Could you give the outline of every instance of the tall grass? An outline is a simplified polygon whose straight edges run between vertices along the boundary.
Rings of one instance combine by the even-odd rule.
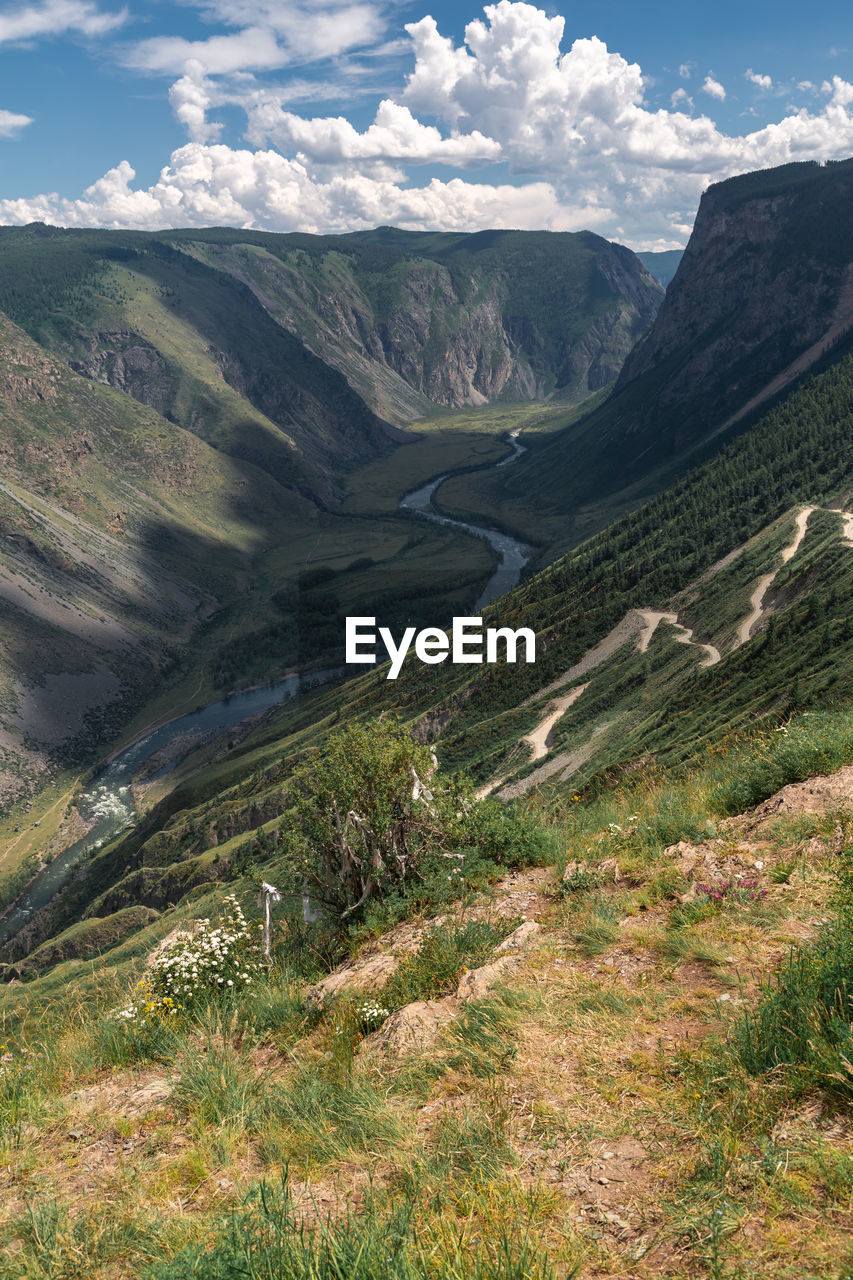
[[[501,917],[494,922],[479,920],[471,921],[459,928],[448,925],[436,926],[425,935],[417,951],[405,957],[381,991],[381,999],[390,1011],[416,1001],[433,999],[452,991],[464,969],[477,967],[484,963],[495,946],[509,934],[519,921]]]
[[[785,785],[853,763],[853,708],[818,712],[804,712],[784,723],[770,724],[752,732],[728,735],[713,743],[687,767],[667,770],[654,764],[597,778],[579,793],[564,792],[529,799],[528,812],[535,812],[563,844],[563,863],[581,858],[593,868],[604,859],[617,857],[623,875],[643,881],[658,862],[663,849],[682,840],[695,843],[716,836],[719,819],[757,805]]]
[[[359,1217],[348,1213],[335,1220],[330,1217],[311,1230],[293,1204],[285,1181],[280,1189],[262,1183],[248,1204],[229,1219],[212,1247],[190,1245],[171,1261],[158,1264],[145,1273],[145,1280],[268,1280],[427,1280],[554,1280],[555,1274],[546,1257],[538,1250],[523,1222],[514,1228],[511,1224],[491,1242],[473,1240],[465,1231],[447,1229],[437,1238],[418,1234],[411,1206],[393,1214],[382,1214],[371,1204]]]
[[[732,1029],[729,1047],[743,1067],[753,1076],[769,1072],[788,1076],[794,1087],[817,1087],[853,1100],[853,850],[847,850],[841,861],[833,918],[826,924],[813,944],[793,947],[784,962],[761,989],[757,1003]]]

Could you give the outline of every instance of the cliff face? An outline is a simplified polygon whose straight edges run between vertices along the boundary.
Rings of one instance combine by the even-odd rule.
[[[677,407],[683,421],[672,425],[681,440],[730,424],[784,388],[808,368],[853,325],[853,227],[848,216],[853,194],[853,163],[829,165],[793,165],[713,185],[702,198],[690,242],[653,327],[626,360],[616,386],[619,391],[647,375],[658,382],[655,399],[638,417],[642,425]]]
[[[498,511],[504,524],[532,541],[546,533],[572,546],[614,515],[652,495],[726,441],[729,432],[746,428],[811,370],[816,372],[842,357],[853,343],[853,160],[825,165],[798,164],[746,175],[712,186],[702,199],[691,239],[652,326],[627,357],[609,400],[524,457],[508,476],[502,472],[466,481],[466,502],[453,504],[454,482],[450,480],[441,495],[446,511]]]
[[[308,237],[245,235],[245,243],[227,244],[199,241],[183,244],[187,251],[245,283],[275,319],[342,375],[379,415],[402,424],[435,407],[542,398],[556,392],[565,400],[577,401],[615,379],[629,350],[653,319],[664,293],[632,252],[591,234],[495,232],[466,235],[423,235],[382,229],[368,236]]]

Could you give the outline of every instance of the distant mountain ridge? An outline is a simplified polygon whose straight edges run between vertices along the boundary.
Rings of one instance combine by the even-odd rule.
[[[692,235],[654,323],[628,356],[611,395],[604,404],[532,452],[511,474],[476,479],[463,500],[461,483],[450,483],[441,495],[444,510],[471,516],[489,510],[528,540],[572,546],[609,519],[655,493],[724,442],[728,432],[744,429],[833,351],[839,356],[853,333],[853,160],[824,164],[806,163],[745,175],[712,186],[702,197]]]
[[[465,234],[404,232],[391,227],[340,236],[271,236],[258,233],[180,232],[172,242],[247,284],[274,318],[345,376],[375,410],[392,421],[405,422],[438,405],[450,407],[556,396],[574,402],[612,382],[637,337],[648,327],[662,299],[660,290],[631,251],[589,233],[491,231]]]
[[[655,279],[666,288],[674,277],[682,260],[684,251],[680,249],[674,250],[638,252],[638,256]]]
[[[68,231],[38,226],[0,229],[0,309],[85,375],[116,385],[220,445],[221,419],[234,416],[222,381],[292,438],[296,447],[333,471],[357,453],[363,462],[383,447],[381,420],[403,424],[437,407],[540,398],[554,394],[574,402],[614,381],[628,352],[651,322],[664,296],[633,252],[592,234],[498,231],[467,234],[415,233],[388,228],[342,236],[283,235],[226,229],[155,233]],[[255,441],[255,461],[270,451],[270,440]],[[287,454],[275,461],[281,477]]]

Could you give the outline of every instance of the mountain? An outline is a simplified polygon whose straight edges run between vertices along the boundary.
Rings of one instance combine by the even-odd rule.
[[[316,507],[250,463],[230,457],[125,394],[78,375],[0,313],[0,533],[0,633],[3,641],[0,659],[0,800],[33,787],[57,757],[80,760],[119,727],[142,692],[156,686],[199,624],[245,588],[257,549],[315,519]]]
[[[404,424],[437,405],[449,407],[555,396],[572,404],[613,381],[630,349],[649,325],[661,301],[661,292],[634,254],[591,233],[489,231],[470,234],[417,233],[382,227],[375,231],[327,237],[219,231],[177,233],[171,242],[248,286],[273,317],[343,375],[381,416]]]
[[[220,451],[255,463],[280,483],[330,500],[341,472],[389,449],[400,434],[370,411],[337,371],[327,366],[271,318],[244,283],[208,267],[153,236],[120,233],[76,232],[36,226],[0,229],[0,308],[40,343],[85,377],[114,387],[199,436]]]
[[[840,352],[853,327],[853,227],[848,216],[853,190],[852,160],[822,165],[806,163],[745,175],[713,186],[703,195],[685,255],[652,327],[627,359],[607,403],[543,444],[532,441],[529,459],[502,475],[455,483],[442,490],[445,511],[472,516],[487,510],[529,541],[567,547],[656,491],[753,421],[832,351]]]
[[[269,712],[233,752],[220,744],[189,757],[135,831],[98,855],[2,954],[12,960],[82,918],[105,917],[138,905],[158,910],[198,885],[267,856],[288,805],[288,779],[294,761],[340,724],[391,712],[400,715],[419,739],[434,742],[444,767],[468,772],[507,799],[537,785],[559,796],[563,787],[699,758],[710,745],[758,723],[772,727],[798,711],[846,705],[853,697],[853,512],[853,468],[849,445],[853,423],[853,354],[803,384],[752,429],[651,502],[602,531],[484,611],[490,625],[533,628],[539,640],[536,665],[426,666],[409,657],[398,680],[390,683],[381,670]]]
[[[639,252],[637,255],[646,267],[651,275],[666,289],[676,274],[683,257],[683,250],[674,250]]]
[[[632,253],[592,235],[513,233],[420,236],[388,229],[347,237],[286,236],[225,230],[162,234],[62,230],[38,225],[0,228],[0,363],[4,375],[0,452],[7,464],[3,503],[7,614],[4,623],[4,775],[0,803],[37,785],[49,765],[79,764],[138,707],[141,691],[186,674],[182,697],[272,679],[296,664],[320,665],[338,639],[339,597],[304,585],[299,574],[356,566],[342,584],[361,610],[435,621],[435,610],[467,606],[478,595],[492,556],[483,545],[448,532],[342,514],[351,473],[413,439],[390,423],[459,403],[551,395],[575,399],[614,379],[628,350],[657,310],[661,292]]]
[[[471,234],[408,233],[389,228],[343,236],[283,235],[226,229],[158,234],[66,231],[39,226],[0,229],[0,306],[32,335],[91,377],[119,387],[226,449],[247,448],[282,479],[295,460],[269,430],[270,421],[312,460],[331,471],[357,456],[364,462],[388,441],[377,418],[403,424],[436,407],[559,396],[573,402],[613,381],[626,355],[656,314],[663,292],[632,252],[590,233],[486,232]]]
[[[847,215],[853,195],[853,160],[838,163],[793,165],[746,175],[710,187],[704,194],[678,276],[667,292],[666,304],[653,327],[624,364],[615,390],[657,388],[655,406],[636,416],[636,445],[655,436],[655,448],[698,440],[712,430],[723,430],[771,399],[810,368],[853,324],[853,230]],[[676,404],[681,420],[662,442],[656,438],[660,424],[668,421]]]
[[[138,830],[96,859],[27,935],[35,942],[85,913],[110,913],[134,904],[145,882],[144,905],[157,910],[177,889],[214,873],[211,851],[224,841],[251,848],[259,825],[275,822],[286,800],[288,762],[321,740],[334,722],[395,710],[424,738],[436,740],[445,763],[505,789],[627,768],[646,758],[676,761],[730,726],[850,694],[848,652],[853,567],[847,532],[853,480],[848,454],[853,402],[853,368],[834,291],[843,287],[846,222],[836,219],[852,172],[849,166],[803,166],[724,184],[704,199],[692,244],[651,332],[635,349],[611,399],[567,429],[531,442],[530,458],[488,473],[513,490],[527,529],[548,523],[558,494],[566,508],[559,515],[580,545],[525,582],[487,613],[502,625],[531,626],[541,638],[536,667],[424,667],[410,659],[399,682],[374,673],[269,714],[239,747],[206,749],[180,767]],[[813,307],[802,319],[800,342],[815,358],[786,385],[778,372],[791,369],[790,289]],[[665,459],[629,490],[618,486],[637,458],[636,435]],[[314,610],[328,613],[340,575],[324,568]],[[596,511],[572,510],[566,487],[595,495]],[[767,303],[779,289],[788,303],[765,316],[753,299],[759,285]],[[696,380],[707,365],[705,418],[697,422]],[[643,505],[641,495],[680,469],[687,474]],[[752,334],[756,344],[748,381],[743,383],[742,351]],[[721,338],[720,315],[742,330],[740,345]],[[668,401],[650,391],[663,385],[661,365],[670,370]],[[789,265],[780,283],[771,263],[784,252]],[[468,484],[472,476],[446,480],[438,495]],[[738,404],[747,410],[735,428],[722,429]],[[771,383],[763,411],[751,402]],[[695,370],[693,379],[678,374],[681,358]],[[618,503],[636,508],[613,522]],[[767,214],[761,234],[755,231],[758,208]],[[580,540],[596,521],[605,527]],[[730,230],[721,246],[719,224]]]
[[[536,664],[423,664],[410,655],[395,682],[381,669],[278,706],[214,740],[176,742],[133,779],[139,819],[72,868],[61,891],[0,948],[0,1133],[4,1142],[3,1244],[11,1275],[118,1276],[347,1275],[361,1269],[384,1278],[581,1274],[786,1274],[793,1240],[804,1275],[849,1265],[843,1208],[850,1186],[853,720],[853,345],[842,306],[851,254],[842,197],[851,169],[797,166],[713,188],[661,315],[608,402],[572,415],[550,407],[519,407],[531,453],[499,472],[517,516],[551,545],[551,561],[483,612],[487,624],[537,632]],[[395,511],[399,492],[434,475],[451,439],[455,470],[490,460],[512,417],[473,407],[363,468],[333,475],[361,488],[364,505],[354,516],[331,510],[119,391],[80,373],[0,316],[0,420],[3,634],[51,707],[61,680],[161,679],[170,636],[207,618],[226,657],[305,617],[370,607],[364,573],[407,570],[413,591],[433,569],[461,580],[460,534]],[[87,285],[31,323],[57,349],[93,297]],[[73,782],[41,812],[67,814],[51,849],[79,822]],[[313,480],[310,421],[293,432],[300,477]],[[14,664],[1,669],[0,715],[15,711]],[[292,582],[303,518],[315,560]],[[443,482],[472,503],[484,500],[467,473]],[[8,842],[1,865],[0,902],[14,893]],[[386,563],[355,556],[360,535]]]

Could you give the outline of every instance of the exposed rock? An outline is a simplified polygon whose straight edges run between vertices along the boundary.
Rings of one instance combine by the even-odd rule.
[[[322,1007],[329,998],[351,991],[375,991],[382,987],[398,967],[398,959],[391,954],[383,953],[369,958],[342,969],[337,970],[323,979],[309,990],[306,997],[308,1004],[316,1008]]]
[[[786,785],[752,811],[751,818],[761,820],[770,817],[801,813],[811,813],[820,814],[843,805],[853,806],[853,766],[847,766],[829,775],[818,775],[805,781]],[[843,845],[843,832],[839,829],[833,839],[833,844]]]
[[[120,1078],[109,1079],[75,1091],[71,1096],[72,1101],[87,1111],[105,1111],[111,1114],[128,1116],[141,1114],[169,1098],[172,1090],[172,1081],[166,1076],[153,1076],[141,1083],[138,1079],[127,1081]]]
[[[567,863],[562,876],[562,881],[569,881],[578,875],[589,871],[589,865],[585,860],[571,861]]]
[[[508,973],[519,961],[518,955],[503,955],[498,959],[477,969],[464,972],[459,982],[457,993],[458,1000],[466,1001],[483,998],[491,993],[497,985],[504,981]]]
[[[838,253],[831,227],[844,225],[853,187],[853,165],[823,167],[817,164],[789,165],[711,185],[702,196],[689,244],[652,328],[627,358],[617,383],[617,391],[642,376],[650,374],[655,390],[624,429],[639,452],[656,432],[660,445],[682,444],[768,400],[810,367],[853,322],[853,282],[847,253]],[[672,426],[662,432],[661,423],[678,406]],[[806,224],[812,229],[806,238],[801,230]]]
[[[509,952],[516,951],[528,945],[530,941],[540,930],[539,923],[527,919],[495,948],[495,954],[499,956]]]
[[[683,840],[666,848],[664,854],[675,862],[679,870],[687,880],[695,878],[697,874],[714,874],[719,870],[714,850],[711,846],[703,844],[695,845]]]
[[[435,1043],[442,1028],[457,1015],[458,1001],[451,996],[438,1000],[414,1002],[390,1015],[379,1031],[371,1039],[387,1051],[398,1056],[413,1052],[421,1052],[429,1048]]]

